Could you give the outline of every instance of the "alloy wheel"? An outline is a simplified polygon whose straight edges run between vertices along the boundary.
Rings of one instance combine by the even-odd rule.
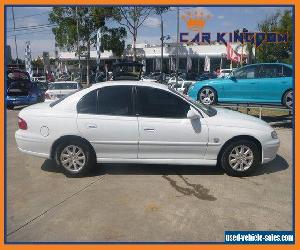
[[[63,167],[70,171],[75,173],[78,172],[85,166],[86,162],[86,157],[83,151],[80,147],[73,145],[69,145],[62,150],[60,157],[60,161]]]
[[[244,145],[241,145],[234,147],[231,151],[229,155],[229,164],[231,168],[237,171],[244,171],[248,170],[251,166],[253,162],[254,158],[254,155],[252,151],[248,146]]]
[[[200,95],[200,99],[201,103],[206,104],[204,105],[209,105],[214,103],[215,101],[215,94],[213,90],[209,88],[205,88],[201,90]]]

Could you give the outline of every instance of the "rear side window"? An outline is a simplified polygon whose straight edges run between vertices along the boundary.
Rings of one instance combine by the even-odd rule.
[[[190,105],[182,99],[171,93],[163,90],[147,87],[137,87],[137,102],[136,106],[137,112],[140,116],[148,117],[171,118],[187,118],[187,113],[190,109]]]
[[[77,109],[78,113],[87,114],[97,114],[97,90],[95,90],[93,91],[88,93],[84,96],[82,98],[78,103],[77,105]]]
[[[130,86],[123,86],[117,85],[119,86],[110,86],[99,89],[98,96],[98,113],[104,115],[129,116],[132,115],[133,111],[132,102],[132,87]]]
[[[260,73],[260,77],[263,78],[270,78],[287,77],[292,77],[292,69],[289,68],[283,65],[263,65],[261,68]]]
[[[293,75],[292,69],[286,66],[283,66],[283,73],[284,77],[292,77]]]

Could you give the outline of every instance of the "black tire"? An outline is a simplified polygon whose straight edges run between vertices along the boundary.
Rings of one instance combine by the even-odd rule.
[[[14,106],[13,105],[9,105],[8,104],[7,109],[12,110],[14,109]]]
[[[286,91],[282,98],[282,101],[283,105],[290,109],[294,108],[293,107],[293,90],[289,90],[287,91]]]
[[[227,146],[223,152],[221,156],[220,161],[221,166],[225,171],[228,175],[241,177],[242,176],[247,176],[251,174],[261,163],[261,153],[258,147],[253,141],[244,139],[234,141]],[[252,162],[250,165],[251,160],[249,160],[249,164],[250,166],[245,167],[245,170],[238,169],[234,169],[230,164],[229,162],[232,156],[229,156],[236,151],[233,150],[241,146],[245,146],[245,149],[249,148],[252,152],[253,157]],[[240,168],[239,165],[238,168]]]
[[[76,140],[68,140],[61,143],[57,146],[55,153],[55,160],[57,165],[63,170],[66,175],[72,177],[76,177],[83,176],[90,172],[92,168],[96,166],[96,157],[94,152],[88,144],[82,140],[78,139],[74,139]],[[62,163],[62,154],[67,147],[72,147],[70,146],[74,146],[81,149],[85,157],[85,160],[83,165],[79,170],[75,170],[74,168],[73,172],[70,168],[65,167],[65,164]],[[77,166],[79,166],[78,163]]]
[[[210,87],[206,87],[206,86],[202,88],[201,88],[198,93],[198,101],[205,105],[213,105],[217,103],[217,99],[218,99],[216,90]],[[213,99],[209,98],[209,100],[212,100],[208,103],[207,101],[206,103],[204,99],[202,99],[201,94],[203,91],[207,91],[208,93],[212,93],[214,97]],[[207,98],[206,100],[208,100]]]

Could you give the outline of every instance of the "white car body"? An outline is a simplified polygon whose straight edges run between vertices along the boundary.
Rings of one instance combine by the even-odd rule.
[[[279,145],[279,139],[273,138],[270,134],[275,131],[265,122],[257,118],[225,109],[218,108],[216,115],[210,116],[187,100],[175,93],[165,85],[143,81],[116,81],[97,84],[73,94],[52,107],[47,103],[36,104],[23,109],[19,112],[19,117],[27,122],[27,130],[20,129],[16,131],[15,136],[19,150],[32,155],[47,158],[53,158],[54,142],[66,136],[74,136],[88,141],[95,151],[97,162],[124,163],[179,164],[216,165],[220,151],[226,142],[238,136],[249,136],[261,144],[261,163],[270,162],[276,155]],[[128,85],[138,87],[142,86],[167,91],[182,99],[190,105],[192,110],[198,114],[200,118],[195,120],[188,118],[166,118],[144,117],[138,115],[130,116],[83,114],[77,112],[77,104],[82,97],[93,90],[115,85],[119,86]]]
[[[217,77],[220,78],[224,77],[228,77],[232,72],[234,70],[230,69],[221,69]]]
[[[56,81],[58,82],[54,82],[49,85],[49,89],[45,92],[45,102],[51,102],[59,99],[71,94],[80,90],[81,88],[78,82],[74,81]],[[76,88],[67,88],[51,89],[51,86],[54,85],[59,85],[68,84],[68,83],[76,85]]]
[[[176,78],[177,77],[171,77],[168,81],[168,85],[172,85],[176,83]],[[182,78],[178,77],[178,81],[177,82],[179,83],[183,83],[184,81]]]
[[[173,88],[182,93],[184,92],[185,88],[188,88],[186,87],[190,86],[196,82],[194,81],[178,81],[177,85],[175,82],[172,86]]]
[[[35,82],[35,81],[39,82],[43,82],[46,83],[47,81],[45,76],[42,76],[38,77],[32,77],[32,81]]]

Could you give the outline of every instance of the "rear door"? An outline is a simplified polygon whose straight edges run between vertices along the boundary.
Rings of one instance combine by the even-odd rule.
[[[207,146],[208,138],[208,127],[202,119],[191,120],[187,118],[187,113],[191,106],[185,101],[171,92],[164,90],[148,87],[141,87],[137,86],[136,111],[138,116],[139,132],[139,147],[138,158],[149,159],[200,159],[204,158]]]
[[[292,87],[292,70],[284,65],[278,64],[263,64],[260,69],[260,82],[259,87],[261,95],[260,98],[261,102],[272,103],[280,103],[283,95],[286,90]]]
[[[93,146],[96,152],[97,158],[137,158],[138,144],[138,128],[137,117],[133,115],[132,94],[132,86],[127,86],[107,86],[91,92],[82,98],[77,107],[78,111],[78,116],[77,120],[78,128],[83,137],[87,139]]]

